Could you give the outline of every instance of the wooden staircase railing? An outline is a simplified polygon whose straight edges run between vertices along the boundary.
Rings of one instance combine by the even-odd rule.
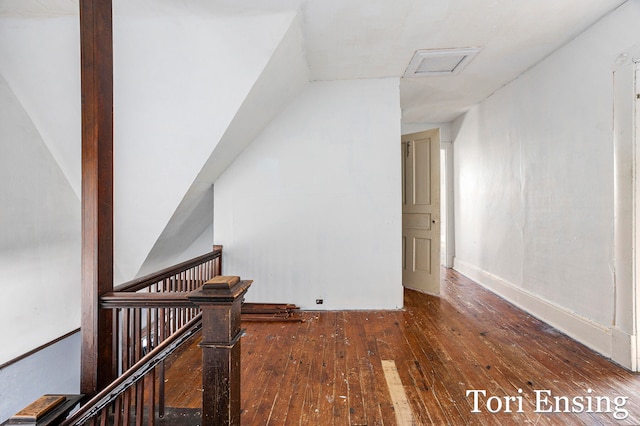
[[[177,332],[198,314],[199,310],[185,298],[188,293],[199,288],[207,281],[221,273],[221,261],[222,247],[216,246],[212,252],[115,287],[114,292],[103,295],[100,299],[100,308],[113,310],[114,338],[115,369],[119,376],[142,358],[147,353],[173,334]]]
[[[164,360],[184,342],[202,328],[203,332],[203,425],[239,424],[240,409],[239,390],[240,324],[241,302],[252,281],[240,281],[238,277],[220,277],[222,246],[215,246],[212,252],[180,264],[115,287],[113,291],[100,297],[100,308],[113,311],[113,339],[114,367],[119,377],[61,424],[66,425],[131,425],[152,425],[165,414]]]
[[[163,417],[158,406],[158,401],[163,401],[163,396],[156,398],[155,390],[157,369],[171,353],[201,329],[201,315],[198,315],[182,328],[158,345],[121,375],[110,385],[99,393],[60,425],[131,425],[155,425],[156,416]],[[164,385],[164,380],[160,379],[159,385]]]

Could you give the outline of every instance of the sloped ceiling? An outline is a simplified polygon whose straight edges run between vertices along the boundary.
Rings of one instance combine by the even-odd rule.
[[[257,14],[276,11],[299,10],[302,14],[306,53],[312,80],[354,79],[402,76],[415,50],[426,49],[470,47],[483,47],[482,51],[461,74],[455,76],[401,79],[401,102],[404,122],[429,122],[450,121],[472,105],[482,100],[584,30],[605,14],[622,4],[625,0],[538,0],[529,2],[508,0],[196,0],[115,0],[114,8],[118,13],[179,15],[184,14]],[[0,4],[0,15],[38,14],[43,15],[76,13],[78,0],[3,0]]]
[[[401,83],[401,106],[403,110],[403,122],[447,122],[485,98],[580,33],[604,15],[624,2],[620,0],[544,0],[528,1],[496,0],[366,0],[352,1],[332,0],[314,1],[303,2],[307,55],[312,78],[318,80],[402,76],[416,50],[473,47],[482,47],[481,51],[462,73],[455,76],[420,78],[402,78]]]
[[[532,2],[504,0],[114,0],[114,67],[116,115],[116,261],[126,279],[143,269],[153,269],[193,242],[210,222],[211,183],[306,81],[390,78],[400,78],[400,101],[403,123],[448,122],[518,76],[625,1],[621,0],[539,0]],[[76,33],[78,0],[0,0],[0,46],[7,59],[0,68],[76,192],[80,186],[79,113],[79,66]],[[454,76],[401,79],[416,49],[479,47],[483,49],[462,72]],[[49,34],[64,35],[64,55],[37,41]],[[26,34],[13,28],[21,18],[32,21]],[[57,74],[35,62],[50,63],[61,62]],[[56,103],[75,94],[64,109]],[[149,150],[149,140],[165,149]],[[153,216],[144,215],[153,206]],[[43,19],[39,17],[61,17],[65,19]],[[54,31],[62,25],[66,32]],[[27,44],[33,51],[20,49]]]
[[[262,130],[284,107],[302,91],[308,80],[308,68],[301,52],[302,44],[298,19],[294,19],[273,54],[248,93],[204,165],[180,202],[141,268],[139,275],[155,271],[162,267],[188,258],[174,257],[183,255],[185,248],[210,227],[213,222],[213,195],[212,184],[234,160],[259,134]],[[212,241],[204,249],[211,248]]]

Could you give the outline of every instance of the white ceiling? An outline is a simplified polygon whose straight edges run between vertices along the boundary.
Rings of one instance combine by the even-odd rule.
[[[621,0],[362,0],[355,1],[333,0],[312,0],[302,4],[305,21],[307,55],[312,77],[319,80],[332,79],[402,76],[415,51],[421,49],[476,47],[483,48],[463,72],[455,76],[401,79],[401,101],[404,122],[450,121],[472,105],[482,100],[584,30],[605,14],[625,2]]]
[[[604,15],[627,0],[301,0],[114,0],[114,13],[157,14],[248,14],[301,11],[307,59],[312,80],[358,79],[402,76],[415,51],[419,49],[482,47],[481,51],[459,75],[422,78],[401,78],[400,88],[403,122],[447,122],[513,79],[583,31]],[[0,0],[0,15],[49,15],[76,13],[78,0]]]

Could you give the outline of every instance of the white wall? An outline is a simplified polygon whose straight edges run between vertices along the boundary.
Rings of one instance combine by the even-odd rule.
[[[288,106],[241,155],[214,184],[214,233],[216,243],[224,245],[224,273],[255,281],[247,296],[248,301],[295,303],[305,309],[384,309],[402,307],[400,236],[401,232],[400,131],[399,83],[397,79],[311,82],[304,92]],[[325,299],[323,305],[314,304],[317,298]]]
[[[0,341],[12,343],[0,345],[0,365],[78,327],[80,316],[79,286],[80,278],[80,202],[30,119],[4,79],[0,76],[0,170],[0,193],[3,197],[0,212],[0,321]]]
[[[188,11],[178,6],[175,15],[137,15],[135,5],[124,2],[114,8],[114,238],[117,281],[128,280],[136,275],[187,192],[274,54],[298,17],[295,11],[236,16]],[[0,24],[0,72],[9,84],[78,197],[80,193],[80,148],[81,144],[80,99],[79,16],[26,16],[2,17]]]
[[[126,280],[136,275],[185,195],[223,135],[296,17],[295,12],[248,16],[179,15],[146,17],[123,15],[114,17],[114,170],[115,174],[114,203],[114,233],[115,259]]]
[[[3,16],[0,21],[0,73],[10,86],[77,196],[80,197],[81,151],[80,54],[79,41],[79,18],[75,16],[49,16],[45,18],[34,18],[27,15],[14,18]]]
[[[264,67],[240,106],[222,136],[212,149],[206,162],[200,170],[149,254],[139,274],[143,274],[154,271],[166,266],[166,254],[181,253],[186,243],[192,242],[194,233],[199,234],[213,223],[212,196],[212,184],[233,161],[243,149],[251,143],[271,120],[293,99],[299,95],[308,81],[308,69],[304,54],[304,41],[299,16],[290,22],[289,28],[283,36],[273,54]]]
[[[115,177],[115,275],[117,284],[136,275],[194,180],[262,75],[287,34],[289,46],[299,33],[296,11],[224,17],[185,11],[177,16],[139,16],[117,7],[114,15]],[[0,299],[0,338],[12,344],[0,347],[0,365],[80,326],[80,97],[79,24],[76,7],[70,16],[32,15],[0,16],[0,193],[3,201],[0,210],[0,287],[3,295]],[[170,247],[160,247],[154,267],[160,267],[212,249],[212,194],[210,189],[194,202],[197,217],[188,217],[191,232],[169,238]],[[34,387],[27,382],[15,387],[12,401],[21,406],[31,402]],[[28,373],[28,363],[11,364],[12,378]],[[261,82],[276,93],[279,87],[271,80]],[[54,358],[39,358],[43,364],[56,365]],[[285,79],[291,74],[279,73],[276,79]],[[72,378],[67,366],[60,371]]]
[[[0,193],[3,197],[0,212],[0,322],[0,342],[0,365],[13,359],[77,328],[80,321],[80,201],[31,120],[4,78],[0,74]],[[43,394],[60,392],[79,393],[79,332],[67,339],[32,356],[0,369],[0,423]]]
[[[70,180],[79,167],[67,161],[69,152],[77,148],[79,157],[79,115],[79,53],[76,42],[78,26],[76,18],[60,17],[41,21],[4,18],[0,19],[0,151],[0,193],[3,199],[0,212],[0,341],[11,343],[0,345],[0,364],[6,363],[77,328],[80,322],[80,202],[78,194]],[[43,394],[59,392],[77,393],[79,389],[79,333],[30,357],[0,369],[0,423]],[[66,146],[51,142],[58,140],[69,142]]]
[[[613,160],[612,119],[613,97],[612,70],[617,55],[640,40],[636,22],[640,17],[640,2],[628,2],[570,43],[455,121],[452,129],[455,153],[456,233],[456,268],[467,274],[606,355],[613,354],[611,335],[615,326],[615,272],[613,266],[614,235],[613,230]]]

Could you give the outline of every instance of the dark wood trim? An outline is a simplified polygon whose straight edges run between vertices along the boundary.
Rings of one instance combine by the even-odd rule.
[[[242,332],[240,328],[241,322],[241,305],[245,295],[252,283],[251,279],[242,281],[236,276],[217,276],[189,295],[189,299],[200,306],[203,324],[202,340],[199,345],[202,349],[202,426],[223,426],[240,425],[241,408],[240,403],[240,382],[241,348],[240,339]]]
[[[4,363],[0,364],[0,370],[1,370],[27,358],[49,347],[54,345],[79,332],[80,332],[80,327],[55,339],[37,347],[23,354]]]
[[[47,394],[17,413],[6,421],[2,423],[2,426],[17,425],[25,426],[30,425],[46,426],[59,425],[81,401],[84,395],[79,394],[61,394],[55,395]]]
[[[222,248],[218,248],[211,252],[175,265],[166,268],[154,273],[141,277],[120,285],[116,286],[113,290],[117,292],[134,292],[155,283],[174,276],[193,267],[201,264],[207,261],[220,257]]]
[[[218,261],[218,275],[223,275],[222,262],[222,257],[221,255]],[[215,252],[219,251],[221,254],[223,247],[222,245],[213,245],[213,251]]]
[[[62,426],[91,424],[95,424],[96,416],[101,416],[101,424],[107,424],[107,418],[108,412],[101,411],[111,404],[129,388],[141,382],[147,373],[153,372],[155,367],[198,332],[202,326],[202,316],[198,315],[177,332],[161,343],[124,372],[87,402],[77,411],[61,423]],[[136,424],[142,424],[142,417],[138,418]],[[125,424],[129,424],[130,418],[126,415]],[[155,411],[153,405],[150,410]],[[142,403],[138,406],[143,409]]]
[[[113,290],[113,64],[112,9],[111,0],[80,0],[81,84],[82,106],[82,294],[82,313],[81,392],[90,396],[107,386],[115,377],[112,335],[112,312],[99,308],[99,296]]]
[[[128,308],[164,308],[187,307],[196,307],[187,297],[190,292],[172,292],[150,293],[120,292],[111,292],[101,297],[101,307],[105,309]]]

